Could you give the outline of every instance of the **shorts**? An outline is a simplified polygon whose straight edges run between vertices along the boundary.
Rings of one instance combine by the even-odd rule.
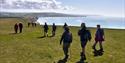
[[[81,41],[81,47],[84,48],[85,48],[85,47],[87,43],[87,41]]]
[[[96,42],[100,42],[104,41],[104,37],[103,39],[102,37],[98,38],[96,36],[95,40]]]

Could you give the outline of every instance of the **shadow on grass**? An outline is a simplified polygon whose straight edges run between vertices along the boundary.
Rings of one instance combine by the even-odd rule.
[[[36,37],[39,38],[43,38],[47,37],[51,38],[55,36],[42,36],[40,37]]]
[[[93,51],[94,57],[101,56],[103,55],[104,51],[96,50]]]
[[[50,38],[54,37],[52,34],[51,36],[47,36]]]
[[[42,36],[40,37],[36,37],[39,38],[45,38],[47,36]]]
[[[66,60],[61,59],[60,61],[59,59],[57,63],[66,63],[68,61]]]
[[[87,63],[89,62],[81,61],[79,61],[77,62],[75,63]]]
[[[80,60],[75,63],[89,63],[84,61],[86,60],[84,60],[80,61],[82,60]]]
[[[9,35],[15,35],[20,33],[9,33]]]

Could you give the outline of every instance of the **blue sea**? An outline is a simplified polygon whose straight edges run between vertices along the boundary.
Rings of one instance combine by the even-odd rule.
[[[42,25],[43,25],[46,21],[48,25],[52,25],[52,23],[55,23],[57,25],[64,25],[65,21],[69,26],[80,26],[81,23],[85,23],[87,27],[96,27],[97,24],[100,24],[102,28],[118,29],[125,29],[125,18],[124,17],[120,18],[122,17],[111,17],[97,16],[88,16],[84,17],[39,17],[38,21],[36,21]]]

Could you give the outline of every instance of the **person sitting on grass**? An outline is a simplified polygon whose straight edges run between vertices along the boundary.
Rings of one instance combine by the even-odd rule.
[[[49,30],[47,23],[45,21],[44,30],[44,37],[46,37],[47,36],[48,38],[48,28]]]
[[[95,48],[97,43],[99,42],[100,50],[98,50],[104,52],[103,49],[102,43],[104,40],[104,31],[105,30],[101,29],[100,25],[97,25],[97,30],[95,34],[95,42],[92,47],[94,50],[95,51],[97,51],[96,48]]]
[[[80,36],[81,45],[82,49],[80,62],[81,61],[87,60],[86,59],[85,52],[85,48],[88,41],[89,40],[90,42],[91,38],[91,34],[89,30],[88,31],[85,25],[85,23],[83,23],[81,24],[81,28],[78,32],[79,37]]]
[[[70,45],[72,42],[72,33],[70,32],[68,27],[65,27],[64,29],[64,33],[63,33],[60,41],[60,45],[61,45],[63,40],[63,49],[65,56],[63,60],[67,61],[69,55],[68,54],[68,50],[70,46]]]

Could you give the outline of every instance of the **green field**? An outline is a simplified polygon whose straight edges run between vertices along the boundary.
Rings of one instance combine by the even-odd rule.
[[[62,46],[60,45],[59,44],[60,39],[63,32],[63,28],[61,27],[57,27],[57,33],[55,37],[53,37],[39,38],[43,36],[43,31],[40,25],[39,25],[36,27],[27,27],[27,23],[22,20],[18,18],[0,18],[0,63],[53,63],[54,61],[57,62],[58,60],[63,59],[64,54],[63,56]],[[88,43],[86,49],[86,54],[87,58],[86,62],[91,63],[125,63],[125,30],[115,30],[105,29],[105,40],[107,40],[103,43],[104,45],[104,51],[105,51],[103,55],[102,56],[94,57],[92,51],[92,45],[94,42],[94,34],[96,30],[97,29],[90,29],[93,37],[91,41],[89,42]],[[77,31],[80,29],[77,27],[70,27],[71,31],[73,35],[73,42],[70,49],[71,51],[70,55],[71,53],[70,59],[66,62],[69,63],[75,63],[80,60],[80,55],[81,49],[79,37],[78,38]],[[22,21],[24,25],[23,33],[19,34],[12,34],[14,33],[13,26],[17,22],[19,22]],[[49,27],[49,35],[51,35],[51,27]],[[98,46],[97,47],[98,49]]]

